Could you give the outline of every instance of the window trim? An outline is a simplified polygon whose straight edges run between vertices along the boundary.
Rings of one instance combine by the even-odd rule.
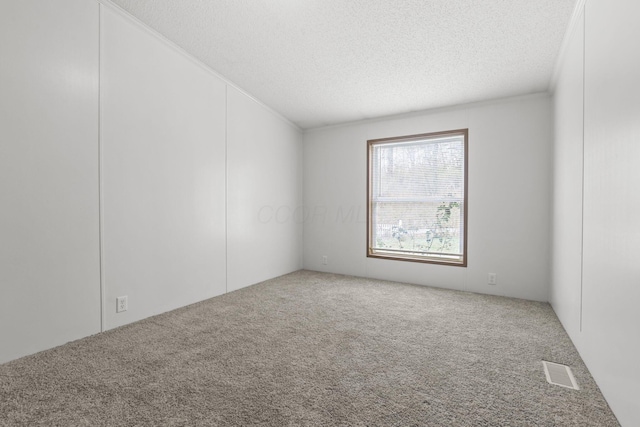
[[[367,175],[366,179],[367,195],[366,205],[367,227],[367,244],[366,249],[368,258],[373,258],[412,262],[463,267],[467,267],[468,261],[468,195],[469,191],[468,186],[468,148],[469,130],[468,129],[460,129],[419,134],[395,137],[367,140]],[[423,256],[404,253],[400,255],[382,254],[374,250],[370,245],[373,240],[372,219],[372,193],[373,189],[371,184],[372,162],[372,150],[374,146],[397,142],[409,142],[438,137],[443,136],[463,136],[464,140],[464,201],[463,205],[464,209],[463,216],[464,225],[463,236],[463,248],[462,261],[446,261],[438,260],[439,257],[427,258]]]

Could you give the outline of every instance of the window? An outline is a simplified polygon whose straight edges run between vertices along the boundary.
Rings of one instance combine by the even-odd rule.
[[[373,140],[368,141],[367,257],[371,257],[463,266],[467,265],[466,247],[467,223],[467,151],[468,129]]]

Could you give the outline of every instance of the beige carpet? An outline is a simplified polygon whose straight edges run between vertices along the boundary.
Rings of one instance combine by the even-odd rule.
[[[12,362],[0,366],[0,425],[7,426],[172,426],[259,425],[272,426],[614,426],[618,425],[594,382],[548,304],[321,273],[301,271]],[[543,359],[571,365],[581,390],[575,391],[547,384],[542,368]]]

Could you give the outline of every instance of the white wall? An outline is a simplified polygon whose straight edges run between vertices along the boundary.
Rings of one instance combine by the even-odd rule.
[[[400,281],[439,287],[546,301],[548,296],[549,270],[549,255],[552,121],[550,100],[545,94],[453,108],[396,118],[391,118],[311,131],[304,135],[304,197],[306,214],[304,232],[304,266],[308,269]],[[469,128],[469,159],[468,268],[366,258],[366,140],[454,129]],[[487,285],[488,272],[497,272],[498,286]],[[323,255],[328,256],[328,265],[321,264]]]
[[[219,294],[301,268],[302,222],[257,221],[258,207],[269,204],[294,207],[301,205],[301,131],[108,2],[69,0],[54,2],[26,0],[0,3],[0,183],[2,206],[0,210],[0,363]],[[125,295],[130,299],[128,312],[115,313],[115,297]]]
[[[105,297],[106,328],[114,327],[224,293],[226,289],[225,260],[225,83],[166,44],[160,43],[154,35],[107,7],[101,5],[101,123],[103,222],[103,264]],[[116,313],[116,296],[128,296],[128,312]]]
[[[550,300],[558,317],[569,334],[575,337],[579,333],[581,324],[582,274],[582,202],[583,148],[583,103],[584,15],[580,14],[577,18],[560,71],[554,98],[554,142],[553,193],[552,270]]]
[[[640,29],[636,21],[640,13],[640,4],[633,0],[620,0],[613,3],[602,0],[588,0],[585,7],[584,45],[573,41],[565,58],[556,93],[556,114],[557,144],[561,151],[570,148],[575,152],[579,148],[578,117],[584,107],[584,173],[580,178],[574,169],[571,177],[557,174],[555,183],[556,199],[564,197],[579,201],[576,179],[583,178],[584,196],[582,248],[583,262],[581,271],[575,261],[568,262],[564,245],[570,245],[576,251],[581,242],[575,232],[564,233],[564,243],[554,247],[553,305],[608,402],[623,426],[640,426],[640,411],[638,407],[640,392],[640,335],[638,331],[640,324],[640,264],[636,261],[640,249],[640,227],[637,220],[640,209],[640,195],[638,191],[640,148],[640,58],[632,47],[640,37]],[[560,230],[577,217],[575,210],[568,211],[564,204],[555,203],[556,230]],[[556,170],[573,168],[572,159],[568,156],[556,158]],[[584,89],[582,93],[573,85],[584,73]],[[584,46],[584,69],[578,65],[579,49]],[[577,279],[582,275],[582,298],[575,300],[579,292]],[[576,326],[582,305],[582,329]],[[582,36],[579,28],[574,36],[577,40]],[[582,153],[573,153],[575,160]],[[566,120],[574,116],[573,124]]]
[[[1,1],[0,7],[0,362],[8,360],[98,332],[100,328],[100,311],[98,207],[98,4],[83,0],[61,0],[54,2],[30,1]]]
[[[228,187],[227,191],[228,221],[227,245],[228,263],[228,292],[262,281],[302,268],[302,221],[295,218],[296,210],[302,203],[302,142],[300,133],[284,122],[275,120],[269,112],[236,89],[228,88],[227,165]]]

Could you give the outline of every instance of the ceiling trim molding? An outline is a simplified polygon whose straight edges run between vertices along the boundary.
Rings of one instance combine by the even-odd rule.
[[[552,75],[549,84],[548,90],[551,94],[555,93],[556,88],[564,60],[567,54],[568,46],[572,37],[575,32],[579,22],[583,16],[586,3],[587,0],[577,0],[576,4],[563,39],[554,67]]]
[[[110,0],[94,0],[99,4],[109,8],[135,25],[160,41],[208,73],[224,82],[227,85],[237,90],[281,120],[299,132],[303,132],[303,129],[298,126],[290,120],[249,93],[207,65],[164,36],[148,26],[124,9]]]
[[[552,95],[547,91],[530,94],[519,95],[478,101],[420,110],[402,113],[352,121],[330,125],[311,128],[303,130],[303,133],[306,134],[345,127],[373,123],[390,120],[408,118],[428,114],[432,114],[463,109],[467,109],[474,108],[506,102],[519,101],[541,98],[547,98]]]

